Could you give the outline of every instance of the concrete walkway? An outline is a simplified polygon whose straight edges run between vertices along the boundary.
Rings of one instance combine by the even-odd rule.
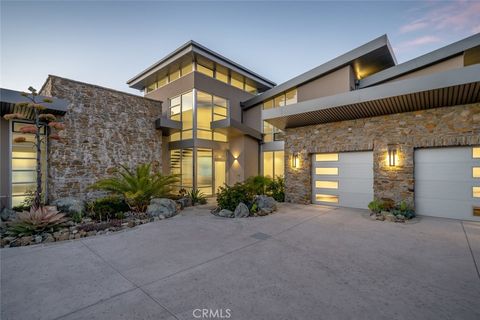
[[[230,220],[214,217],[204,210],[190,208],[174,218],[145,225],[120,233],[47,245],[1,250],[1,319],[203,319],[201,309],[212,309],[213,315],[241,319],[480,319],[480,279],[477,268],[480,263],[480,223],[423,217],[419,223],[407,225],[370,221],[362,210],[284,204],[279,213],[266,217]]]

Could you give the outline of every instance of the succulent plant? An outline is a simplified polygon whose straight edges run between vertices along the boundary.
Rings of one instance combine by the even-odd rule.
[[[25,211],[18,214],[16,219],[8,225],[6,233],[10,235],[19,237],[32,235],[36,234],[40,234],[44,232],[53,232],[59,229],[66,221],[65,215],[61,213],[53,206],[42,206],[37,209],[32,208],[30,211]]]

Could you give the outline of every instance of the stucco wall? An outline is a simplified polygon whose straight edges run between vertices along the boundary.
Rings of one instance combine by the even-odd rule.
[[[286,129],[285,144],[285,166],[286,200],[295,203],[311,203],[311,157],[312,153],[329,152],[360,151],[373,150],[374,156],[374,196],[380,198],[389,198],[397,201],[404,200],[413,205],[414,195],[414,149],[424,147],[461,146],[480,145],[480,103],[466,105],[440,108],[369,118],[338,122],[290,129]],[[399,151],[399,166],[393,168],[388,166],[385,162],[388,144],[397,144]],[[300,153],[300,168],[296,169],[292,168],[290,159],[293,153]]]
[[[352,66],[346,66],[319,78],[302,85],[297,88],[298,102],[306,101],[313,99],[337,94],[350,91],[354,86],[354,80]]]
[[[161,115],[161,102],[89,84],[79,82],[50,75],[41,93],[50,96],[68,99],[71,103],[63,120],[68,128],[61,133],[65,140],[64,145],[52,140],[49,150],[48,193],[50,201],[59,197],[70,196],[88,198],[95,194],[87,188],[100,178],[109,176],[112,170],[122,164],[132,167],[140,163],[152,162],[160,167],[162,160],[161,145],[162,147],[161,132],[155,129],[154,120]]]

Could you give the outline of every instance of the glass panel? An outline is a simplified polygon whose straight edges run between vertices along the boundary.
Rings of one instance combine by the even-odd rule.
[[[323,161],[338,161],[339,158],[338,153],[323,153],[321,154],[316,154],[315,156],[315,160],[320,162]]]
[[[284,106],[285,104],[285,95],[283,94],[274,98],[274,108]]]
[[[297,90],[296,88],[286,92],[286,100],[285,104],[288,105],[297,103]]]
[[[219,187],[224,185],[226,182],[226,162],[224,161],[216,161],[214,162],[215,176],[215,189],[214,187],[215,192],[217,192]]]
[[[480,147],[474,147],[472,150],[472,157],[475,158],[480,158]]]
[[[182,171],[181,182],[182,180],[182,186],[189,187],[193,187],[193,150],[191,149],[184,149],[186,150],[182,150],[182,159],[181,163]]]
[[[193,132],[190,128],[190,130],[182,131],[182,140],[193,139]]]
[[[34,159],[12,159],[12,170],[36,170],[36,160]]]
[[[192,129],[193,127],[193,92],[189,92],[187,93],[182,95],[182,130]]]
[[[146,91],[147,93],[152,91],[156,89],[156,83],[151,83],[153,84],[148,85],[146,89]]]
[[[208,195],[212,195],[212,185],[213,179],[212,181],[213,176],[212,167],[212,149],[197,149],[197,184],[199,189],[202,188],[204,193]]]
[[[226,142],[228,141],[227,136],[225,134],[217,132],[215,132],[213,133],[214,139],[215,141]]]
[[[472,170],[472,177],[475,178],[480,178],[480,167],[473,167]]]
[[[180,132],[175,132],[176,133],[172,133],[170,136],[170,140],[171,142],[174,141],[179,141],[181,139]]]
[[[243,76],[233,71],[231,71],[231,85],[242,90],[244,89],[244,80]]]
[[[213,70],[202,65],[198,64],[197,65],[197,71],[208,76],[213,78],[214,73]]]
[[[315,187],[318,188],[336,189],[338,189],[338,181],[316,181],[315,183]]]
[[[12,196],[12,207],[15,207],[21,205],[24,201],[26,197],[27,196]]]
[[[201,92],[197,92],[197,127],[200,129],[205,129],[210,130],[210,124],[212,120],[212,96],[208,94]]]
[[[475,198],[480,198],[480,187],[474,187],[472,189],[474,199]]]
[[[274,154],[274,172],[275,178],[279,176],[282,177],[284,176],[284,151],[275,151]]]
[[[215,107],[214,112],[217,116],[217,121],[218,119],[222,119],[226,118],[227,114],[227,109],[219,107]]]
[[[157,83],[157,88],[158,88],[162,87],[168,83],[168,77],[166,76],[164,76],[160,78]]]
[[[170,108],[170,114],[172,115],[176,115],[181,113],[181,105],[177,105]]]
[[[317,175],[338,175],[338,168],[316,168],[315,172],[316,172]]]
[[[272,99],[265,101],[263,104],[263,108],[264,110],[273,108],[273,99]]]
[[[181,174],[181,150],[171,150],[170,153],[170,170],[171,174]]]
[[[223,98],[215,96],[213,98],[213,102],[215,106],[215,107],[222,108],[227,108],[227,100]]]
[[[212,140],[212,131],[199,129],[197,131],[197,138],[199,139]]]
[[[227,68],[217,64],[216,67],[215,77],[216,79],[225,83],[228,83],[228,70]]]
[[[16,132],[20,132],[20,129],[25,126],[29,126],[34,124],[32,123],[14,122],[13,125],[13,131]],[[40,132],[42,135],[45,134],[45,127],[41,127]]]
[[[12,195],[24,195],[29,192],[34,191],[36,187],[36,184],[34,183],[30,183],[28,184],[12,184]]]
[[[273,177],[273,152],[263,152],[263,175],[266,176]]]
[[[179,78],[180,78],[180,70],[179,68],[177,69],[171,70],[169,76],[169,82],[171,82]]]
[[[36,171],[13,171],[12,174],[12,181],[13,183],[30,182],[35,182],[36,176]]]
[[[326,202],[333,203],[338,203],[339,197],[335,195],[321,194],[316,194],[316,201]]]
[[[256,94],[257,92],[257,90],[255,85],[252,80],[246,79],[245,86],[245,91],[246,91],[252,94]]]
[[[191,61],[188,61],[183,63],[181,69],[181,76],[184,76],[192,72],[193,70],[193,65]]]

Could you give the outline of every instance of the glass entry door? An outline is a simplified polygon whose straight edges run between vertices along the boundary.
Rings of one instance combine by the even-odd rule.
[[[215,176],[215,181],[214,192],[217,193],[219,187],[223,186],[226,182],[226,161],[224,160],[215,160],[214,164]]]

